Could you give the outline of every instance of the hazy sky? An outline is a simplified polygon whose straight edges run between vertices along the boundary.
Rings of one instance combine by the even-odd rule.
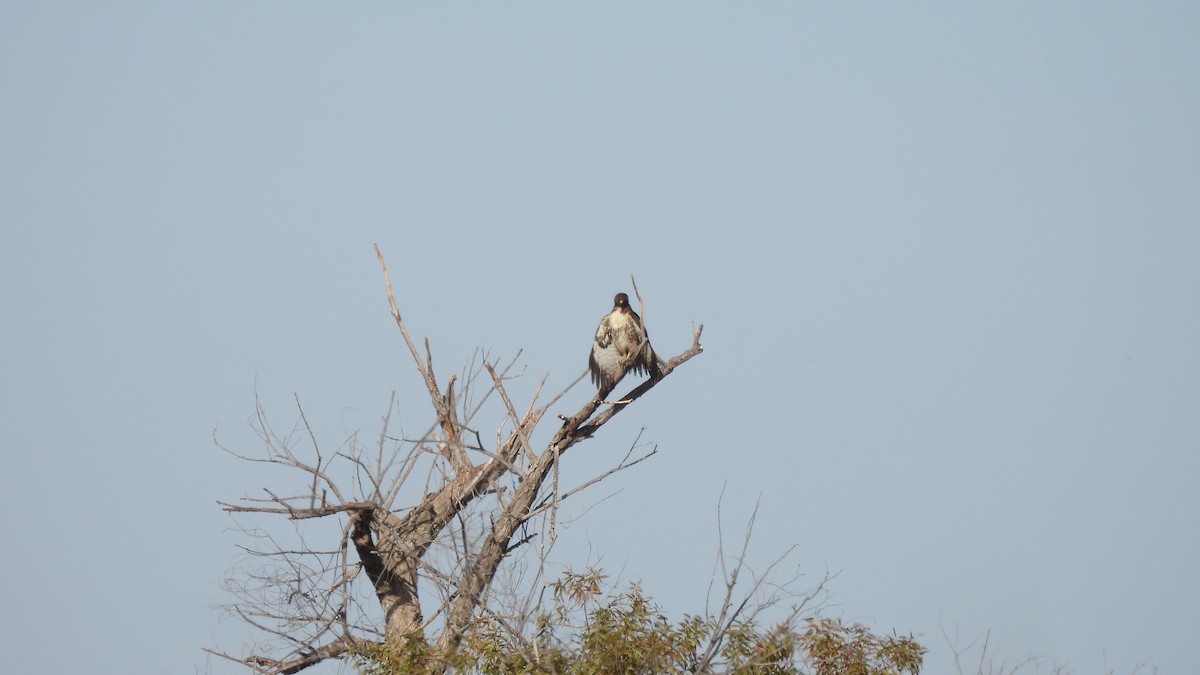
[[[334,444],[355,428],[374,435],[393,389],[413,427],[429,422],[429,406],[389,314],[371,244],[382,246],[412,332],[430,339],[442,376],[465,365],[477,347],[505,360],[521,348],[528,375],[510,388],[523,401],[543,375],[555,392],[582,372],[595,323],[636,274],[656,348],[669,357],[689,345],[692,318],[705,324],[705,351],[565,460],[577,478],[619,460],[642,427],[660,454],[598,487],[574,508],[592,505],[554,551],[562,564],[596,563],[651,593],[672,615],[701,611],[716,546],[715,508],[723,486],[726,531],[737,531],[761,498],[752,559],[763,565],[794,542],[796,560],[813,579],[834,570],[829,611],[881,631],[914,632],[930,649],[926,673],[954,672],[942,627],[968,641],[987,632],[996,657],[1053,656],[1079,673],[1124,672],[1152,660],[1164,675],[1193,670],[1200,557],[1200,12],[1195,2],[816,3],[444,4],[271,2],[6,3],[0,6],[0,395],[3,623],[2,672],[241,673],[199,651],[214,642],[233,651],[254,635],[220,613],[220,585],[240,543],[215,502],[254,493],[273,477],[220,454],[212,436],[251,452],[255,387],[276,424],[291,426],[297,394],[322,439]],[[592,391],[584,382],[562,401],[572,413]]]

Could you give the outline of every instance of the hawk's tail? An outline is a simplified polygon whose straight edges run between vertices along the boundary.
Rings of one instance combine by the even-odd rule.
[[[648,363],[648,369],[650,377],[657,380],[663,378],[663,369],[667,364],[659,358],[657,354],[653,349],[648,347],[649,354]]]

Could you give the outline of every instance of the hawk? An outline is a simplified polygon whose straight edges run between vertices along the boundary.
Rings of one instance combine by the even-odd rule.
[[[660,363],[649,342],[647,332],[638,314],[630,308],[627,293],[617,293],[612,311],[601,319],[590,354],[589,363],[591,378],[603,395],[610,391],[629,370],[639,375],[649,371],[651,378],[661,378]]]

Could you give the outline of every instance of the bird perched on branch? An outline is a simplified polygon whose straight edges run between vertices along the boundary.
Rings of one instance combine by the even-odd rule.
[[[609,392],[629,370],[639,375],[648,372],[653,379],[661,377],[661,365],[648,340],[648,334],[639,315],[630,308],[628,294],[619,293],[615,296],[613,310],[601,319],[589,358],[589,367],[592,379],[603,396]]]

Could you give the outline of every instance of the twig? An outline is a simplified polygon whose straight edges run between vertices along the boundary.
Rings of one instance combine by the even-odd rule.
[[[485,362],[484,366],[493,379],[493,385],[504,403],[509,416],[514,426],[514,430],[521,442],[521,446],[525,451],[528,459],[531,463],[536,455],[531,446],[526,430],[526,423],[518,417],[514,407],[504,388],[502,380],[498,375],[490,363]],[[537,420],[529,420],[528,415],[526,420],[534,422]]]

